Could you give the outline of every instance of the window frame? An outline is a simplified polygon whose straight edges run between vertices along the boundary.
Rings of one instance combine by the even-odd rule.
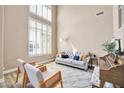
[[[54,11],[52,10],[52,5],[51,5],[51,21],[47,20],[47,19],[41,16],[38,15],[31,12],[31,13],[29,8],[30,6],[27,7],[28,8],[28,13],[29,15],[28,15],[28,51],[27,52],[28,52],[28,55],[29,57],[40,57],[40,56],[47,56],[52,54],[52,37],[53,35],[52,35],[52,12]],[[41,23],[42,25],[46,25],[46,26],[51,27],[51,33],[50,34],[51,34],[51,43],[50,43],[50,47],[51,47],[50,52],[48,52],[45,54],[43,53],[43,51],[41,51],[42,53],[40,54],[37,53],[37,48],[35,49],[36,54],[33,55],[33,54],[32,55],[29,53],[29,33],[30,33],[30,23],[29,23],[30,21],[29,20],[34,20],[36,23],[35,24],[38,22],[38,23]],[[35,32],[35,39],[36,41],[35,42],[37,42],[37,35],[36,36],[37,32]],[[35,31],[37,31],[37,27],[35,27]],[[43,47],[43,45],[42,46]],[[36,5],[37,6],[37,5]],[[37,25],[36,25],[37,26]],[[43,33],[43,32],[42,32]],[[48,38],[48,37],[47,37]],[[48,45],[48,44],[47,45]],[[48,46],[47,46],[48,47]],[[43,49],[43,48],[42,49]],[[48,50],[48,49],[47,49]]]

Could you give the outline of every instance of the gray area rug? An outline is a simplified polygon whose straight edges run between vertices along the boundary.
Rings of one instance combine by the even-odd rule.
[[[55,64],[54,62],[51,63],[46,65],[49,71],[50,70],[60,70],[62,74],[63,84],[64,88],[90,88],[92,87],[91,82],[90,82],[93,70],[90,70],[90,69],[86,71],[84,70],[79,69],[67,66],[59,64]],[[6,87],[13,88],[21,88],[21,83],[16,83],[15,85],[15,81],[16,73],[14,72],[6,75],[5,76],[5,83]],[[19,80],[22,80],[22,78],[20,74]],[[32,87],[30,86],[29,86],[27,87]]]
[[[55,70],[56,69],[60,70],[62,74],[63,84],[65,88],[85,88],[92,87],[92,86],[91,82],[90,82],[93,70],[90,70],[90,69],[86,71],[84,70],[79,69],[67,66],[59,64],[54,64],[56,63],[52,64],[48,66],[48,71],[50,69],[51,70]]]

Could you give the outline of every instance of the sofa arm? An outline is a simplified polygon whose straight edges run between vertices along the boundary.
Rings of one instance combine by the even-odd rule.
[[[84,63],[84,69],[87,70],[88,70],[88,66],[90,61],[90,57],[88,57],[83,61]]]
[[[87,57],[86,60],[86,68],[87,70],[90,62],[90,57]]]
[[[87,57],[84,61],[89,63],[90,61],[90,57]]]
[[[60,55],[60,54],[56,54],[56,58],[61,56]]]

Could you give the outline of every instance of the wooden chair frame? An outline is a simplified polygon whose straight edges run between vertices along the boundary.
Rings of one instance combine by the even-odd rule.
[[[63,84],[62,80],[61,71],[58,71],[58,72],[54,74],[54,75],[50,77],[46,80],[42,80],[40,83],[40,87],[42,88],[46,88],[47,87],[46,84],[46,83],[51,81],[52,79],[58,75],[59,75],[59,79],[51,85],[47,88],[49,88],[55,87],[58,83],[59,81],[61,85],[61,88],[63,88]]]
[[[29,82],[28,77],[26,73],[26,71],[25,71],[23,76],[22,85],[23,88],[27,86],[25,85]],[[20,71],[19,67],[18,66],[16,74],[16,78],[15,83],[17,83],[19,77]],[[45,68],[42,64],[40,65],[38,65],[37,68],[39,68],[42,72],[47,70],[46,66]],[[36,64],[36,62],[30,62],[29,64],[33,65],[34,67]]]

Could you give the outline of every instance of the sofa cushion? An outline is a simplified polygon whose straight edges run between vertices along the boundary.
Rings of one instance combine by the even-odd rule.
[[[39,86],[40,88],[39,83],[42,79],[43,81],[43,76],[41,71],[37,68],[36,68],[33,66],[29,64],[25,64],[24,66],[29,79],[29,80],[33,86],[34,87],[38,88]]]
[[[61,63],[63,62],[66,63],[72,63],[72,60],[74,59],[68,58],[64,59],[66,58],[56,58],[56,62],[57,61]]]
[[[57,56],[56,61],[62,61],[64,59],[60,57],[58,57]]]
[[[73,60],[72,63],[73,64],[80,66],[85,66],[86,64],[86,62],[85,61],[81,61]]]

